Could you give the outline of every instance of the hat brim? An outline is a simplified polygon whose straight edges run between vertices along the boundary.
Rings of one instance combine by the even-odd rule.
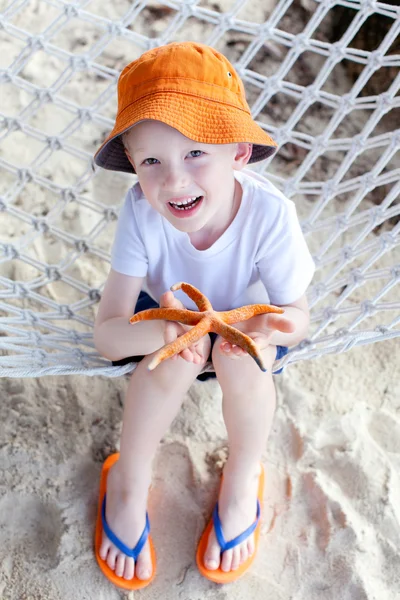
[[[134,169],[126,156],[121,135],[137,123],[147,119],[160,121],[176,129],[186,137],[200,143],[211,144],[225,144],[242,142],[253,143],[253,148],[250,163],[256,162],[266,159],[276,150],[277,144],[261,127],[257,125],[248,112],[230,105],[175,92],[160,92],[142,98],[125,108],[122,113],[118,115],[115,127],[96,153],[94,159],[95,164],[105,169],[134,173]]]

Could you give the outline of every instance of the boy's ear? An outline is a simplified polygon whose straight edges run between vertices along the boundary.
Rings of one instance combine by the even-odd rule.
[[[128,149],[124,146],[124,150],[127,157],[129,161],[135,170],[135,166],[132,158],[130,154]]]
[[[234,170],[240,170],[244,168],[250,160],[252,152],[252,148],[253,148],[252,144],[248,143],[241,142],[236,144],[236,152],[234,158],[234,164],[233,166]]]

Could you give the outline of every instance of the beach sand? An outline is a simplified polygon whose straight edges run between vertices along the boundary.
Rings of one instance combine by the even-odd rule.
[[[188,393],[181,410],[161,444],[154,462],[153,486],[150,493],[149,511],[158,560],[157,576],[150,588],[135,593],[135,597],[152,599],[206,599],[319,600],[395,600],[399,597],[400,497],[400,393],[394,341],[356,349],[347,353],[292,365],[277,377],[278,406],[264,462],[266,469],[266,489],[261,540],[258,555],[250,572],[236,583],[221,587],[201,578],[195,563],[196,545],[216,498],[220,471],[227,453],[226,434],[222,419],[220,390],[216,381],[196,382]],[[21,380],[0,380],[1,391],[0,418],[2,425],[0,460],[2,468],[0,510],[0,598],[37,600],[112,599],[127,597],[104,578],[93,556],[93,538],[100,470],[103,459],[118,447],[126,378],[117,379],[66,376]]]
[[[275,378],[279,400],[272,432],[263,460],[267,471],[261,540],[256,562],[246,576],[232,585],[218,586],[200,577],[195,564],[196,545],[216,500],[221,470],[227,455],[226,433],[221,414],[221,394],[217,381],[196,382],[189,391],[177,417],[163,439],[154,461],[153,483],[149,499],[149,513],[158,560],[157,577],[150,587],[131,595],[116,588],[105,579],[94,560],[93,543],[100,470],[104,459],[118,448],[124,397],[128,378],[66,376],[31,379],[0,379],[0,600],[109,600],[131,598],[174,600],[240,600],[396,600],[400,598],[400,387],[398,373],[398,342],[391,340],[291,365]],[[111,204],[121,200],[129,180],[102,173],[87,188],[100,201]],[[43,2],[32,2],[15,22],[35,32],[51,11]],[[83,234],[91,228],[90,216],[73,204],[64,211],[64,224],[75,234]],[[101,261],[76,268],[92,286],[104,280],[108,266]],[[60,43],[84,46],[92,32],[81,24],[59,37]],[[36,211],[50,205],[50,194],[41,190],[21,200],[27,210]],[[152,36],[157,35],[169,13],[153,13],[137,19],[137,30],[145,29],[152,18]],[[98,12],[111,19],[127,11],[129,3],[120,1],[96,6]],[[9,157],[29,161],[34,144],[21,146],[17,138],[8,145]],[[49,248],[39,239],[35,245],[37,256],[50,263],[59,259],[57,241]],[[57,64],[40,63],[40,58],[25,71],[33,78],[48,77]],[[127,63],[127,45],[106,53],[106,60],[116,69]],[[59,127],[63,117],[44,111],[35,123],[50,129]],[[242,18],[262,22],[268,10],[255,1]],[[67,181],[77,176],[73,160],[54,173]],[[53,285],[48,293],[59,302],[70,300],[67,289]],[[207,26],[191,22],[193,37],[204,36]],[[18,107],[25,97],[8,90],[11,105]],[[2,273],[18,279],[27,276],[22,264],[14,272]],[[8,227],[0,233],[17,237],[22,231]],[[70,95],[83,93],[79,80]],[[108,249],[112,239],[110,231],[102,242]],[[114,113],[111,102],[104,114]],[[223,11],[232,2],[220,2]]]

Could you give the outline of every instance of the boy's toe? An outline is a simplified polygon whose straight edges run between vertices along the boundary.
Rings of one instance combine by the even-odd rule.
[[[231,548],[230,550],[226,550],[222,555],[221,565],[221,569],[225,572],[229,572],[231,570],[233,554],[233,550]]]
[[[248,556],[252,556],[255,550],[255,547],[254,536],[250,536],[252,537],[248,540],[247,545]]]
[[[204,555],[204,564],[207,569],[214,570],[218,569],[220,565],[220,548],[215,537],[214,531],[209,535],[208,545]]]
[[[101,558],[101,559],[105,561],[106,560],[109,549],[110,546],[103,543],[100,549],[99,550],[99,555]]]
[[[218,551],[214,552],[211,552],[205,556],[204,560],[204,564],[206,568],[212,570],[216,570],[219,566],[220,562],[219,553]]]
[[[240,550],[240,564],[242,564],[247,560],[249,555],[248,550],[248,545],[246,544],[242,544]]]
[[[105,561],[107,557],[108,552],[111,547],[111,543],[107,536],[103,533],[102,542],[99,551],[99,556]]]
[[[129,557],[125,559],[125,568],[123,574],[124,579],[128,580],[132,580],[134,578],[135,570],[135,564],[133,559]]]
[[[109,567],[111,570],[115,570],[116,561],[118,550],[114,547],[110,547],[109,551],[108,552],[106,562]]]
[[[231,570],[235,570],[240,566],[240,562],[241,554],[240,547],[235,547],[233,550],[231,566]]]
[[[218,561],[214,559],[205,559],[205,567],[210,570],[216,570],[219,566],[219,561]]]
[[[151,577],[153,567],[151,562],[150,547],[147,541],[141,552],[137,560],[135,567],[135,571],[137,579],[146,580]]]
[[[115,573],[118,577],[122,577],[124,573],[125,567],[125,558],[123,554],[119,554],[116,559]]]

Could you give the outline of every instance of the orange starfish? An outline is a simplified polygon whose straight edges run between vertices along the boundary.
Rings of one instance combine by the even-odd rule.
[[[220,312],[214,311],[210,302],[205,295],[192,285],[182,282],[176,284],[171,287],[172,292],[181,288],[196,304],[200,312],[184,309],[160,308],[143,310],[130,318],[130,323],[133,324],[140,321],[158,319],[177,321],[194,327],[173,342],[162,347],[149,364],[148,369],[153,370],[163,361],[179,353],[210,332],[217,333],[232,344],[238,345],[254,359],[262,371],[266,371],[262,358],[257,346],[251,338],[229,324],[247,320],[256,315],[268,313],[276,313],[281,314],[285,311],[279,307],[263,304],[249,305],[228,311]]]

